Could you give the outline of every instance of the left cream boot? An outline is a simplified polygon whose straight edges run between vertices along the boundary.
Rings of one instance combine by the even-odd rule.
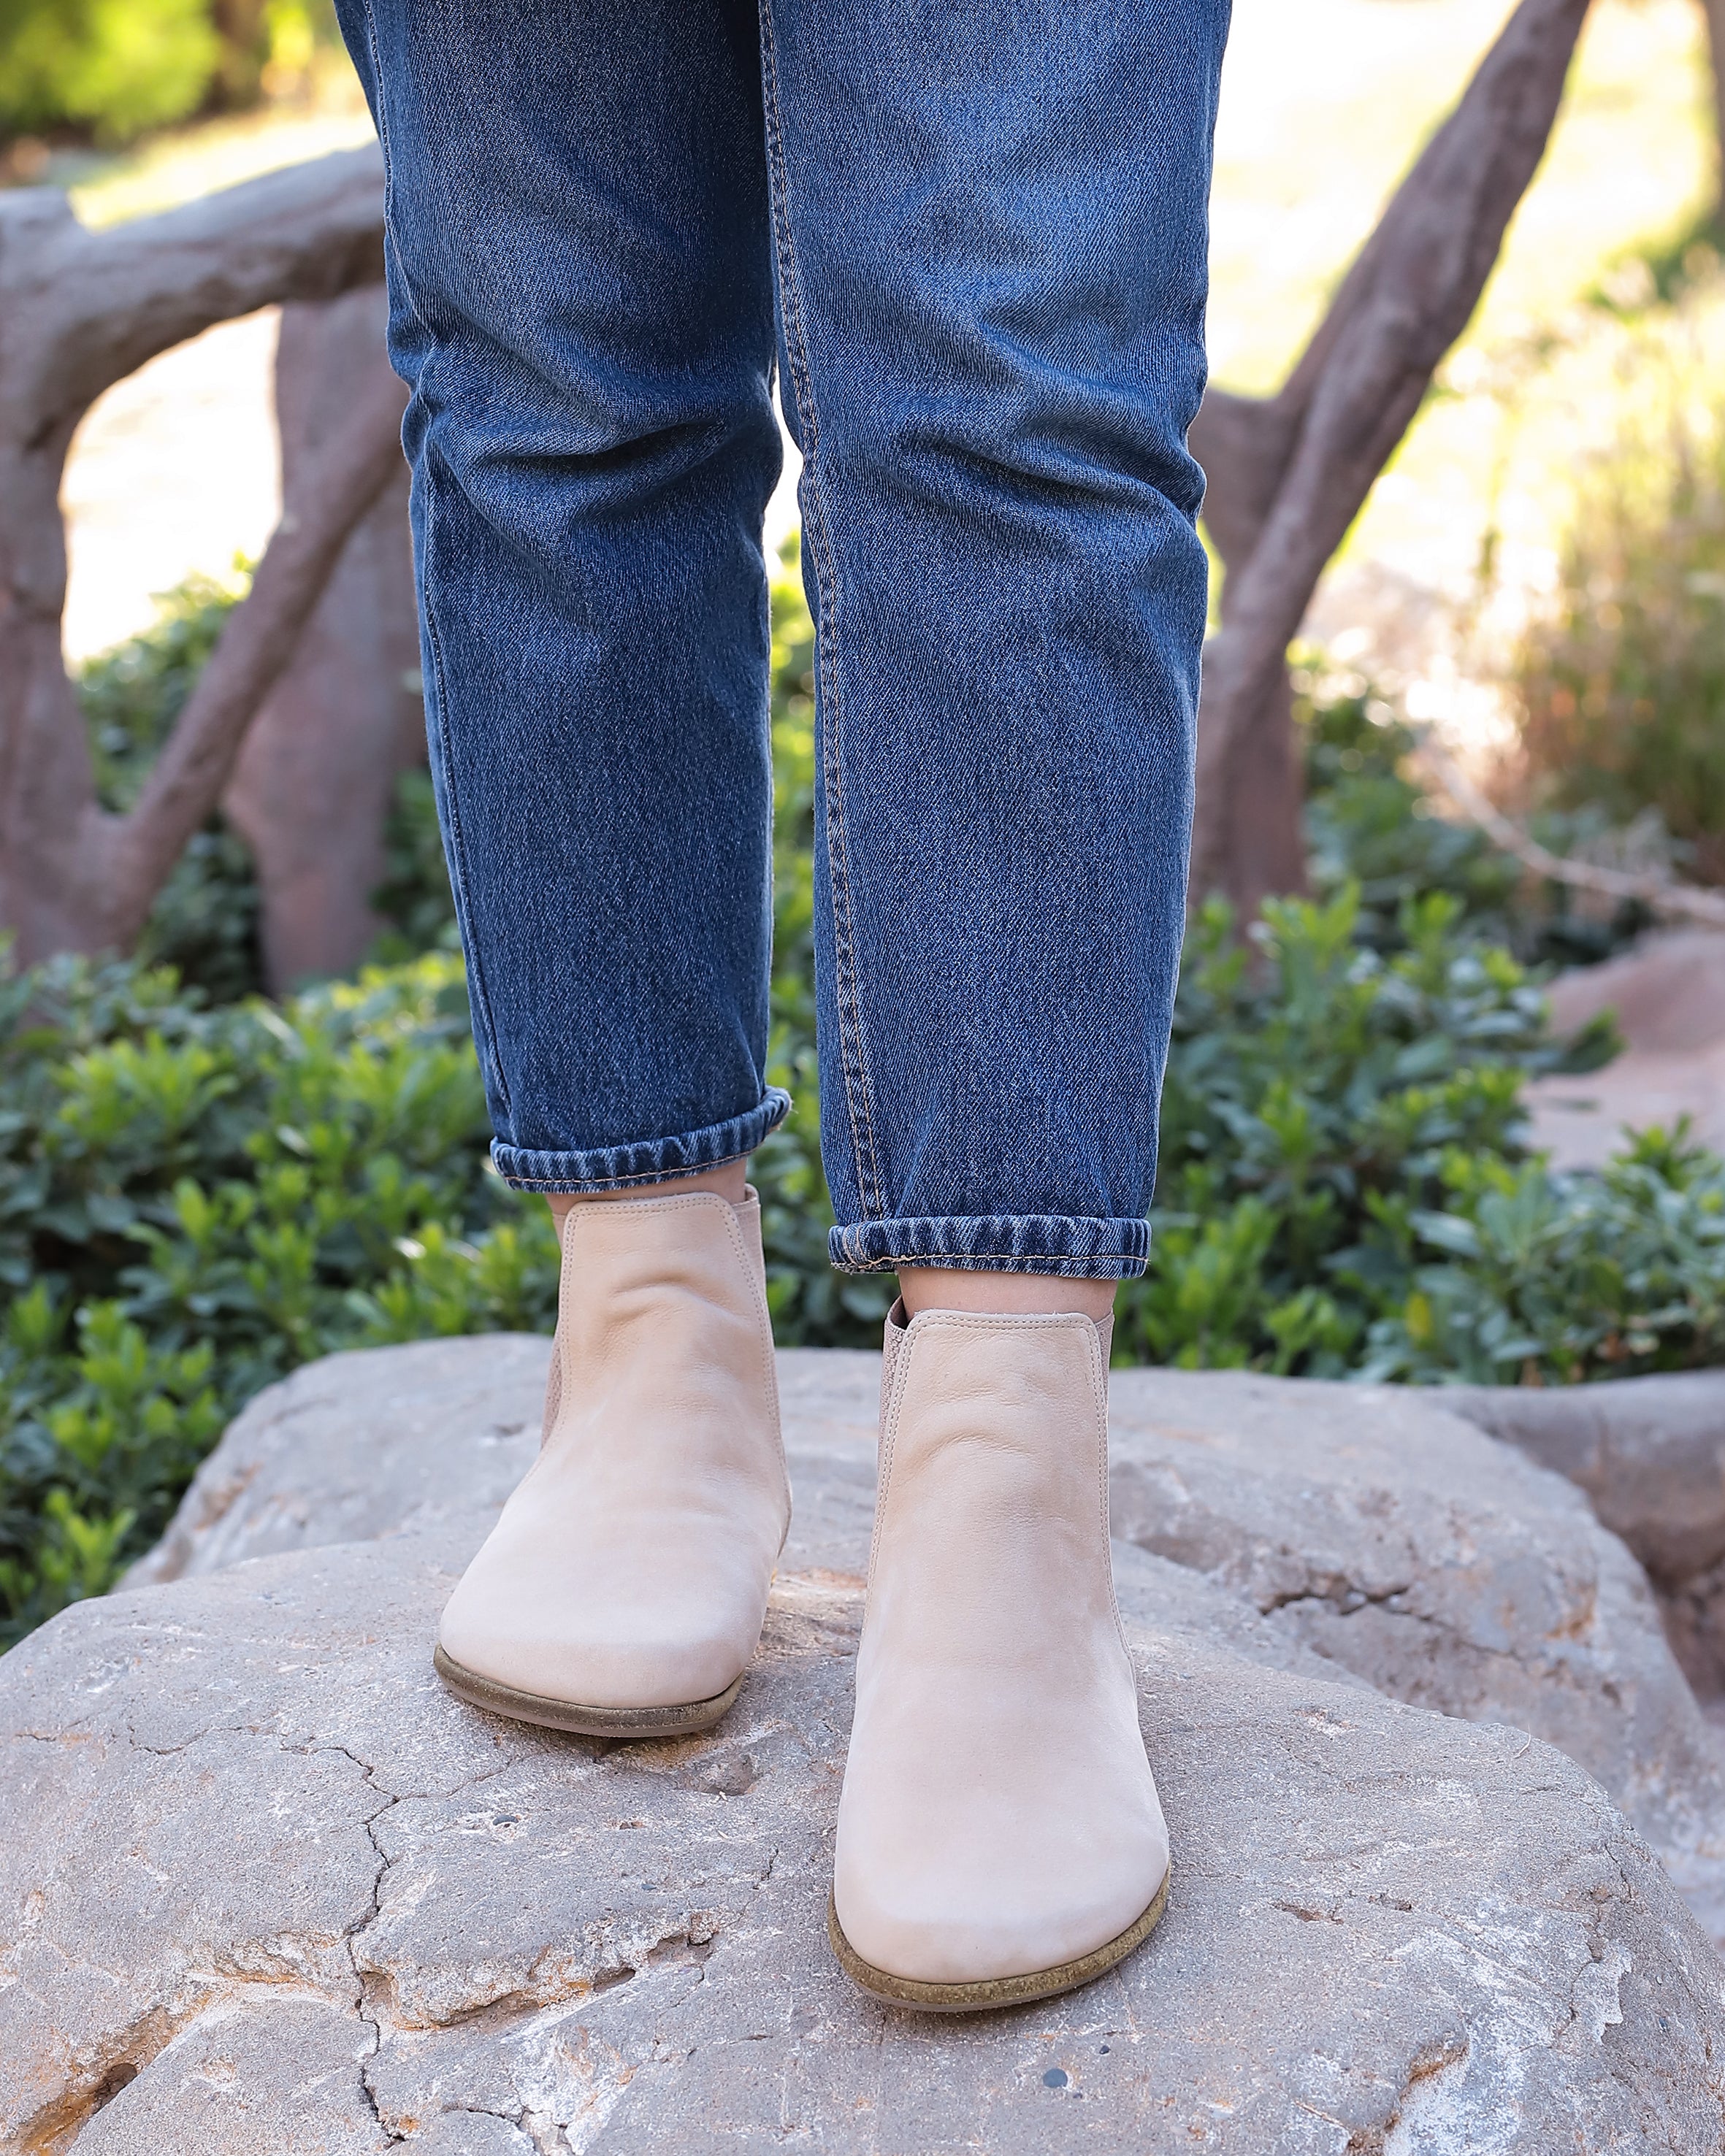
[[[752,1189],[742,1206],[712,1193],[574,1204],[563,1221],[559,1317],[541,1450],[444,1609],[434,1660],[446,1684],[476,1705],[529,1722],[615,1739],[679,1734],[710,1727],[733,1702],[756,1645],[790,1512],[763,1266],[759,1200]]]
[[[1080,1316],[991,1316],[929,1310],[905,1327],[888,1319],[878,1494],[850,1748],[839,1810],[829,1933],[842,1964],[864,1989],[893,2003],[934,2010],[980,2010],[1043,1998],[1092,1980],[1147,1936],[1166,1902],[1167,1835],[1138,1724],[1136,1686],[1115,1603],[1107,1522],[1106,1327]]]

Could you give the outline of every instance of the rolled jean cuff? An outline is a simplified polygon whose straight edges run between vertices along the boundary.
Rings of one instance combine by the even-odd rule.
[[[1144,1271],[1150,1248],[1150,1226],[1145,1219],[1099,1219],[1053,1215],[1001,1216],[885,1219],[833,1228],[829,1239],[829,1260],[839,1271],[863,1274],[894,1271],[918,1265],[1101,1279],[1135,1278]]]
[[[634,1184],[666,1181],[700,1173],[751,1152],[784,1119],[791,1106],[790,1096],[780,1088],[769,1087],[760,1104],[745,1114],[683,1134],[602,1148],[564,1151],[526,1149],[497,1140],[492,1144],[492,1160],[503,1179],[517,1189],[573,1194],[615,1189]]]

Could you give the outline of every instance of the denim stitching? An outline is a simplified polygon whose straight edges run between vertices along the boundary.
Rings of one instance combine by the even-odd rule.
[[[982,1268],[1031,1271],[1054,1265],[1063,1267],[1094,1264],[1136,1265],[1146,1262],[1125,1253],[1099,1253],[1093,1258],[1070,1257],[1057,1254],[991,1253],[987,1252],[957,1254],[930,1252],[888,1255],[853,1266],[859,1272],[893,1271],[903,1268],[929,1270],[973,1270]]]
[[[468,932],[467,869],[447,741],[448,700],[445,667],[430,592],[435,504],[429,486],[425,496],[426,539],[420,583],[427,643],[430,648],[440,711],[439,743],[451,827],[451,882],[471,985],[484,1023],[486,1057],[497,1094],[506,1111],[512,1112],[509,1091],[497,1048],[497,1032],[475,942]],[[400,250],[394,245],[394,171],[374,7],[366,0],[364,15],[376,93],[376,123],[385,177],[384,220],[386,245],[394,261],[400,288],[422,336],[435,353],[436,341],[425,313],[418,302]],[[413,388],[417,398],[429,357]]]
[[[595,1178],[534,1178],[503,1177],[512,1188],[523,1191],[554,1194],[579,1194],[579,1190],[623,1188],[638,1183],[667,1182],[710,1173],[715,1168],[749,1158],[754,1148],[751,1147],[713,1161],[684,1168],[649,1171],[636,1175]]]
[[[788,176],[778,92],[772,0],[761,0],[762,63],[773,223],[792,390],[808,446],[804,465],[813,514],[811,530],[820,598],[817,646],[825,725],[823,778],[834,903],[835,992],[840,1024],[840,1061],[859,1188],[865,1214],[878,1219],[887,1216],[875,1149],[868,1068],[863,1049],[846,837],[840,742],[842,701],[837,682],[836,565],[827,531],[818,421],[802,319],[799,276],[790,223]]]
[[[853,1256],[849,1245],[854,1228],[837,1227],[832,1231],[832,1238],[847,1265],[857,1271],[891,1270],[903,1267],[935,1265],[942,1269],[975,1269],[984,1266],[1029,1269],[1053,1264],[1078,1265],[1099,1263],[1145,1265],[1148,1259],[1127,1250],[1095,1250],[1088,1253],[1051,1250],[1039,1251],[937,1250],[890,1252],[871,1257]]]
[[[483,1017],[487,1055],[497,1091],[506,1113],[512,1113],[511,1096],[497,1050],[497,1033],[476,939],[471,933],[467,855],[461,826],[448,737],[450,706],[441,637],[438,631],[430,590],[436,511],[434,495],[428,486],[425,499],[426,537],[421,586],[427,641],[431,650],[440,711],[438,741],[449,826],[451,880],[475,1001]]]
[[[770,1098],[747,1116],[729,1119],[733,1122],[747,1124],[765,1110],[771,1116],[760,1137],[731,1152],[681,1167],[652,1168],[624,1175],[512,1175],[498,1165],[498,1172],[511,1187],[523,1190],[565,1194],[572,1183],[581,1188],[614,1188],[637,1183],[669,1181],[708,1172],[749,1156],[781,1126],[791,1106],[787,1098],[782,1106]],[[568,1152],[606,1153],[635,1149],[631,1145],[615,1147],[568,1148]],[[523,1147],[499,1140],[497,1145],[508,1152],[529,1153],[546,1149]],[[657,1142],[649,1139],[635,1142],[646,1145]]]

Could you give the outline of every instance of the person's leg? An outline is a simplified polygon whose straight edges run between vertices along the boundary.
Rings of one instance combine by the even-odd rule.
[[[832,1259],[842,1270],[949,1270],[1110,1281],[1142,1270],[1162,1075],[1183,917],[1206,562],[1193,525],[1202,481],[1183,439],[1202,393],[1209,147],[1226,0],[983,0],[966,8],[913,0],[775,0],[770,13],[768,121],[781,287],[782,376],[803,451],[804,562],[817,624],[823,1144],[836,1213]]]
[[[1114,1282],[1143,1268],[1162,1074],[1182,925],[1205,565],[1194,525],[1202,480],[1184,444],[1202,389],[1207,185],[1227,0],[763,1],[783,355],[802,451],[805,564],[816,619],[821,869],[817,954],[826,1156],[842,1270],[899,1272],[911,1322],[889,1321],[878,1520],[836,1857],[833,1943],[853,1974],[882,1994],[932,2007],[987,2006],[1082,1982],[1130,1950],[1159,1913],[1168,1877],[1166,1837],[1137,1727],[1135,1690],[1113,1604],[1106,1530],[1106,1321]]]
[[[458,0],[337,0],[385,148],[392,355],[413,391],[406,416],[432,769],[466,956],[474,1026],[504,1177],[554,1196],[564,1257],[544,1445],[443,1614],[438,1667],[470,1699],[528,1718],[615,1735],[704,1726],[727,1706],[754,1646],[788,1514],[755,1202],[743,1187],[743,1161],[789,1105],[765,1080],[771,889],[767,608],[761,521],[780,459],[770,393],[774,303],[754,0],[505,0],[477,13]]]
[[[456,0],[340,0],[345,29],[371,94],[388,163],[392,357],[414,391],[406,417],[432,771],[470,973],[475,1029],[503,1175],[519,1187],[584,1193],[695,1171],[747,1153],[786,1111],[765,1080],[770,860],[767,597],[760,523],[781,459],[770,390],[774,322],[754,9],[749,0],[507,0],[477,13]]]

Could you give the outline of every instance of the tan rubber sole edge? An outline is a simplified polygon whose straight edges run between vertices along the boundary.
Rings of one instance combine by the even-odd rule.
[[[878,1969],[856,1953],[842,1931],[833,1897],[829,1897],[828,1931],[832,1950],[848,1975],[863,1989],[887,2003],[931,2012],[983,2011],[1035,2002],[1075,1989],[1095,1979],[1130,1954],[1150,1934],[1166,1907],[1171,1872],[1146,1909],[1127,1930],[1089,1955],[1037,1972],[1002,1979],[960,1983],[932,1983],[904,1979]]]
[[[470,1703],[496,1714],[569,1732],[622,1741],[673,1736],[703,1731],[718,1722],[737,1698],[744,1680],[741,1673],[724,1691],[709,1699],[673,1706],[620,1708],[584,1705],[514,1689],[470,1671],[445,1653],[440,1644],[434,1647],[434,1668],[448,1687]]]

